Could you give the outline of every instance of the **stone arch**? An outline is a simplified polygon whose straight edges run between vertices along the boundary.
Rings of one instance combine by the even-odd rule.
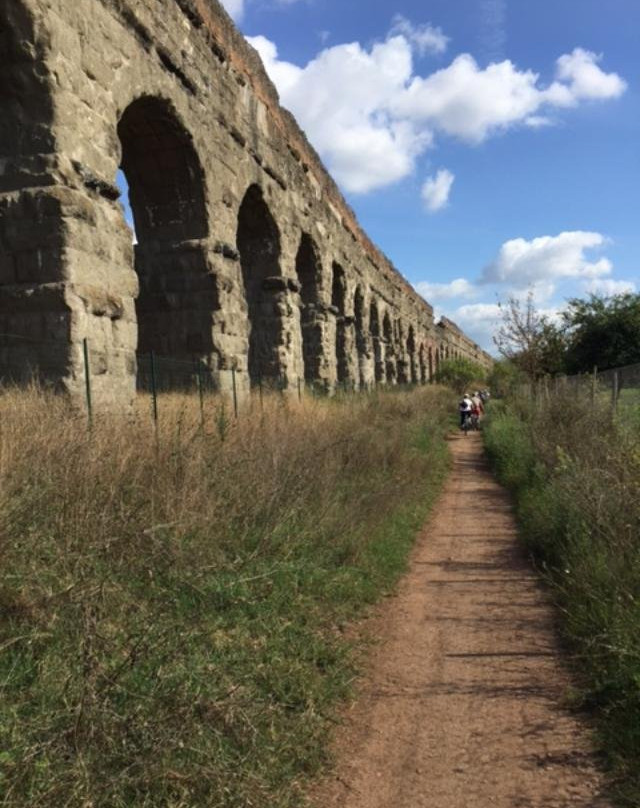
[[[204,173],[190,135],[169,103],[157,97],[143,96],[132,102],[121,115],[117,128],[122,151],[121,166],[129,187],[129,197],[135,228],[134,266],[139,279],[139,292],[136,302],[138,330],[137,354],[155,353],[173,358],[186,359],[196,357],[210,360],[213,349],[212,333],[214,312],[219,306],[216,279],[209,271],[204,241],[209,235]]]
[[[374,356],[374,378],[377,383],[383,382],[385,377],[384,372],[384,362],[381,339],[381,331],[379,313],[377,303],[373,298],[370,303],[369,312],[369,329],[373,344]]]
[[[347,284],[344,269],[340,264],[334,261],[332,265],[332,283],[331,302],[336,318],[335,352],[336,358],[336,376],[339,384],[345,384],[349,378],[349,368],[347,338],[346,305]]]
[[[300,301],[301,305],[300,318],[302,350],[303,354],[304,375],[306,383],[314,383],[319,380],[322,360],[322,331],[317,322],[317,306],[319,299],[319,288],[321,283],[322,267],[316,244],[310,235],[306,233],[302,233],[296,259],[296,272],[300,287]]]
[[[247,366],[251,384],[280,382],[283,370],[279,350],[283,340],[282,304],[288,288],[286,279],[282,277],[280,266],[280,232],[263,195],[262,189],[254,183],[246,191],[238,213],[237,246],[240,256],[242,276],[248,311],[249,340]]]
[[[369,353],[368,346],[368,341],[365,326],[365,301],[362,287],[357,285],[354,295],[354,313],[355,335],[356,348],[358,363],[358,382],[361,389],[366,388],[366,364]]]

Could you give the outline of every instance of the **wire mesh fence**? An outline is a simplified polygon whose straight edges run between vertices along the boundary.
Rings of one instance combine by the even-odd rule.
[[[246,375],[232,368],[229,372],[230,380],[222,393],[219,373],[200,358],[172,357],[152,352],[146,353],[112,350],[107,354],[94,348],[86,338],[82,344],[82,362],[71,367],[70,345],[63,339],[39,340],[13,334],[0,334],[0,386],[33,383],[49,387],[64,376],[75,375],[78,388],[82,387],[87,418],[91,426],[98,401],[104,389],[107,368],[118,362],[130,371],[135,370],[135,395],[134,411],[144,417],[147,412],[155,424],[160,420],[164,404],[174,406],[176,397],[182,395],[198,401],[202,420],[212,410],[218,418],[220,409],[237,419],[244,413],[263,407],[267,399],[302,400],[306,397],[348,396],[368,394],[377,389],[401,390],[415,388],[420,382],[386,385],[376,382],[364,383],[351,378],[340,380],[333,384],[306,380],[302,377],[293,378],[252,378],[247,388]]]
[[[627,407],[640,407],[640,363],[626,366],[601,370],[596,367],[589,373],[570,375],[560,375],[553,377],[547,377],[538,382],[532,392],[536,397],[543,396],[547,397],[560,391],[570,389],[579,397],[590,397],[594,403],[609,403],[614,411]]]

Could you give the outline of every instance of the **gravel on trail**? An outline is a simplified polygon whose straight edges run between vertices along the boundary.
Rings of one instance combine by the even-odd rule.
[[[451,438],[453,468],[444,490],[414,549],[409,570],[395,594],[375,610],[362,629],[376,639],[355,699],[345,712],[334,742],[336,767],[311,795],[316,808],[574,808],[609,808],[592,748],[589,727],[565,706],[570,682],[554,630],[554,609],[543,586],[518,542],[511,503],[505,490],[494,480],[486,464],[479,434]]]

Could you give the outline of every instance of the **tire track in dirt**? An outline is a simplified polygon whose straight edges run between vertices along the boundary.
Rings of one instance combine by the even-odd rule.
[[[336,770],[314,791],[311,802],[319,808],[541,808],[610,807],[602,792],[602,779],[594,762],[588,728],[562,705],[570,679],[563,667],[553,628],[553,611],[547,595],[517,542],[515,523],[508,495],[494,480],[485,462],[479,435],[452,439],[453,470],[441,497],[414,550],[411,567],[396,596],[387,600],[366,623],[365,630],[377,639],[356,700],[349,710],[335,740]]]

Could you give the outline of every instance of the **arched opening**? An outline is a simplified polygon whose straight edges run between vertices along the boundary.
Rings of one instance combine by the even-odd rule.
[[[331,302],[336,312],[336,337],[335,346],[336,350],[337,378],[338,383],[345,383],[348,379],[348,359],[346,325],[345,319],[346,295],[346,277],[343,269],[337,262],[333,262],[332,269],[332,295]]]
[[[367,339],[364,320],[365,312],[365,305],[364,296],[361,288],[359,285],[356,289],[354,299],[354,314],[356,338],[356,348],[358,359],[358,364],[359,384],[361,389],[366,388],[366,377],[365,368],[368,351]]]
[[[426,352],[424,343],[421,343],[419,350],[419,380],[422,385],[426,384],[427,380],[427,367]]]
[[[245,194],[238,215],[237,246],[240,256],[243,282],[248,309],[249,348],[247,365],[251,383],[272,382],[281,378],[279,347],[282,341],[282,322],[279,304],[280,298],[287,293],[287,284],[280,271],[280,234],[275,221],[263,197],[262,191],[258,185],[251,185]]]
[[[396,342],[396,350],[397,380],[398,384],[407,384],[409,381],[408,364],[406,354],[406,344],[404,334],[404,328],[400,319],[395,320]]]
[[[382,351],[380,324],[378,308],[374,299],[370,302],[369,317],[369,328],[372,339],[374,352],[374,369],[375,381],[379,383],[384,381],[384,363]]]
[[[301,305],[300,318],[304,371],[305,382],[312,383],[319,379],[322,354],[322,332],[318,329],[315,314],[318,299],[322,268],[316,246],[310,235],[303,233],[300,242],[296,258],[296,271],[300,287],[300,299]]]
[[[383,336],[385,343],[385,376],[387,383],[395,383],[396,379],[396,364],[394,360],[393,330],[389,312],[385,312],[383,319]]]
[[[344,316],[345,312],[346,296],[346,280],[344,270],[337,262],[333,262],[332,269],[332,294],[331,303],[337,310],[338,315]]]
[[[434,356],[433,347],[429,345],[428,352],[428,367],[429,381],[433,381],[434,371]]]
[[[414,328],[411,324],[408,330],[407,345],[407,349],[409,368],[409,379],[412,384],[416,384],[418,381],[418,373],[416,353],[416,345]]]
[[[122,149],[121,169],[126,179],[135,231],[135,269],[139,278],[140,289],[136,304],[138,328],[138,355],[154,352],[161,357],[184,360],[197,358],[209,362],[213,353],[212,330],[213,313],[219,306],[216,278],[209,272],[205,248],[201,242],[209,236],[204,174],[190,136],[167,101],[151,97],[143,97],[130,104],[121,117],[117,130]],[[168,365],[169,373],[164,375],[170,385],[182,375],[178,366]]]

